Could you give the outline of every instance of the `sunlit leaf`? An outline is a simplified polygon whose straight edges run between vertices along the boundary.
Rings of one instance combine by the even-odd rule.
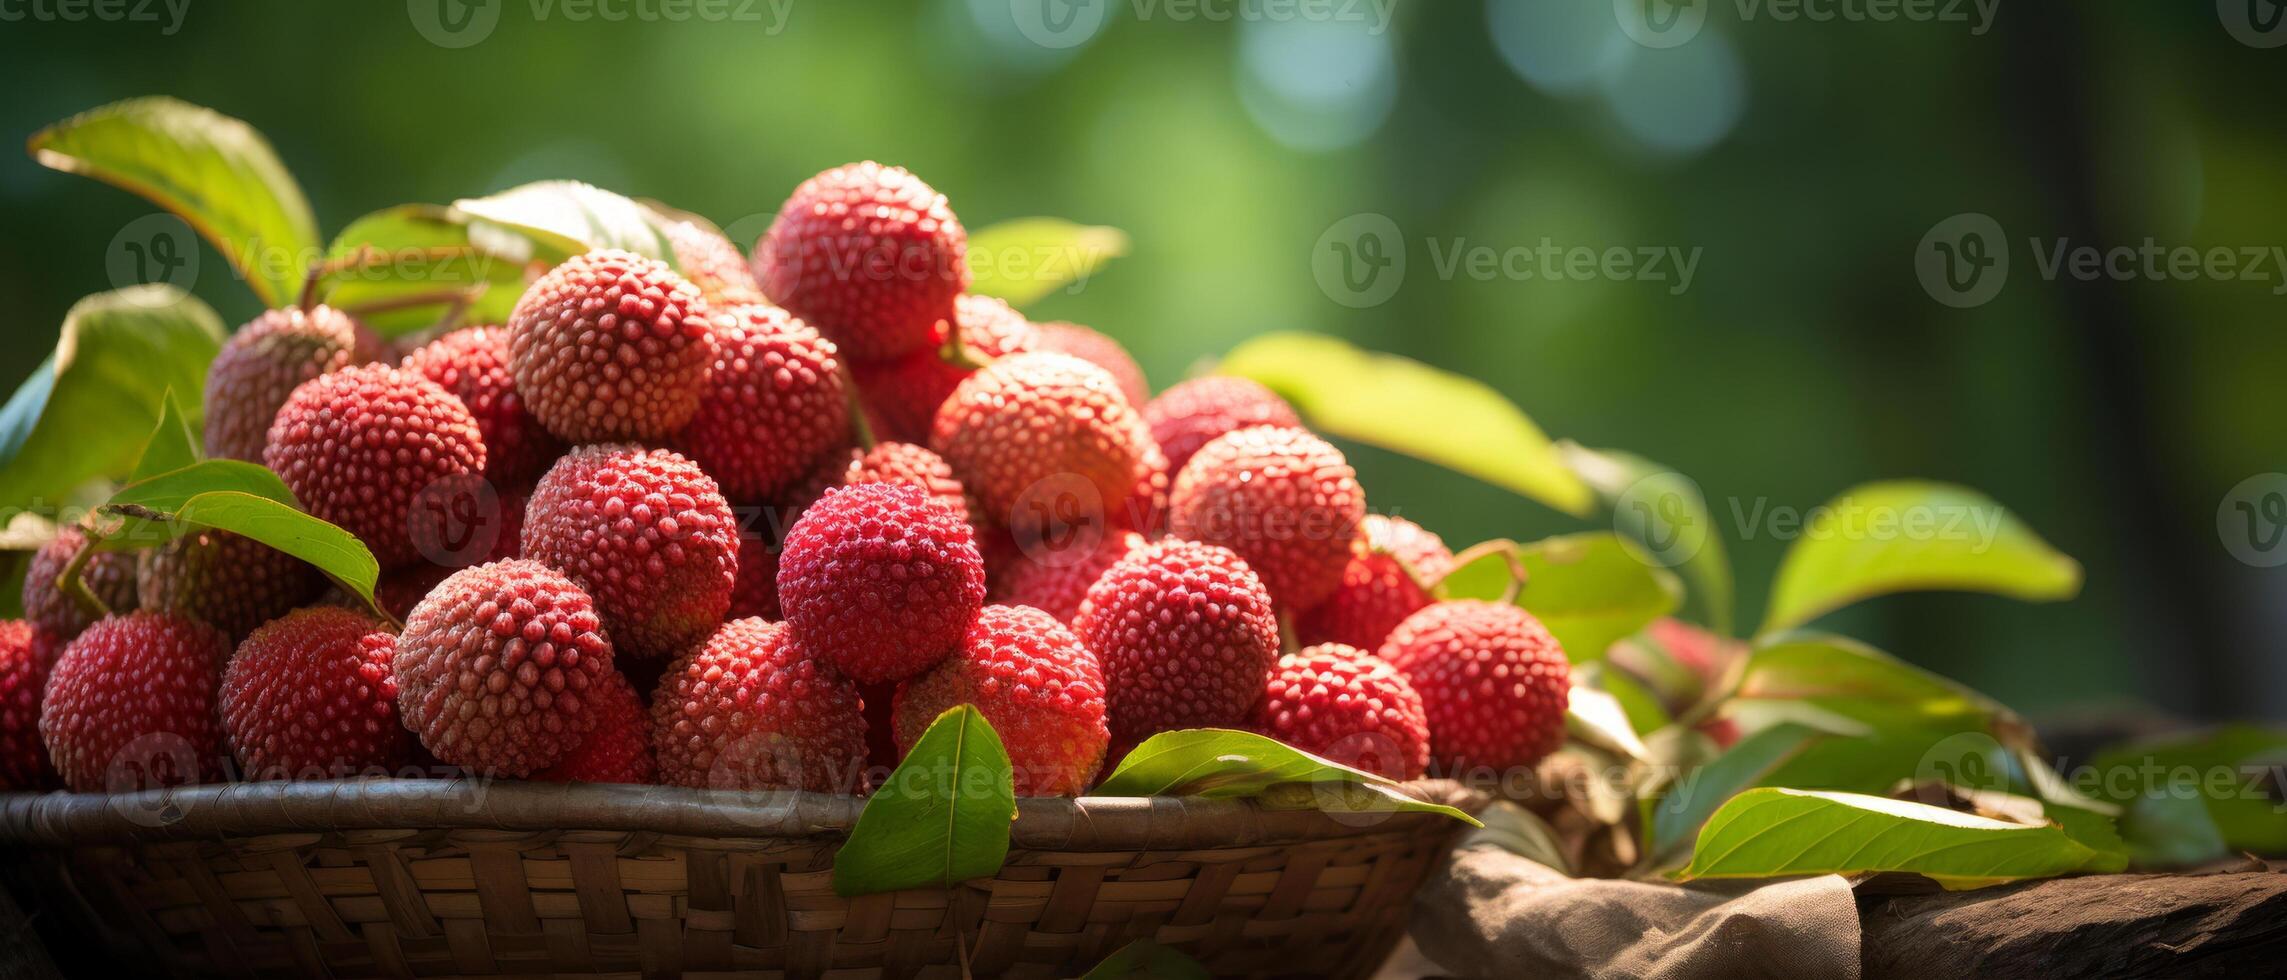
[[[1112,259],[1125,255],[1129,246],[1127,236],[1116,228],[1082,225],[1058,218],[1038,217],[1009,220],[969,233],[967,258],[972,277],[971,293],[999,298],[1020,309],[1060,289],[1077,289]]]
[[[571,254],[522,236],[494,234],[487,242],[494,248],[480,247],[471,239],[468,216],[443,207],[415,204],[375,211],[354,221],[329,245],[325,302],[357,313],[361,322],[386,336],[424,329],[465,298],[466,304],[460,323],[503,324],[524,290],[528,273],[536,274]]]
[[[1323,759],[1258,734],[1224,729],[1195,729],[1155,734],[1130,752],[1092,794],[1117,797],[1196,796],[1206,798],[1258,798],[1284,787],[1304,787],[1303,793],[1280,796],[1280,803],[1350,812],[1435,812],[1474,824],[1475,820],[1453,807],[1417,800],[1392,780]]]
[[[1830,873],[1913,872],[1951,889],[1973,888],[2017,879],[2046,877],[2088,870],[2117,870],[2121,855],[2091,849],[2054,824],[2030,825],[1999,820],[1934,806],[1867,795],[1759,787],[1739,794],[1720,807],[1701,830],[1684,878],[1758,878]]]
[[[1638,545],[1655,563],[1675,570],[1688,584],[1687,608],[1718,634],[1731,635],[1734,625],[1734,579],[1723,536],[1698,485],[1688,477],[1646,459],[1622,451],[1589,449],[1570,442],[1559,442],[1559,449],[1577,474],[1593,490],[1618,531]]]
[[[1602,660],[1614,641],[1633,634],[1677,607],[1682,590],[1672,573],[1648,562],[1638,548],[1609,532],[1592,532],[1554,537],[1515,547],[1513,554],[1523,565],[1527,580],[1515,600],[1549,628],[1575,663]],[[1463,562],[1440,583],[1441,593],[1450,598],[1496,599],[1511,585],[1507,555],[1488,551]]]
[[[471,237],[479,247],[512,256],[520,246],[515,239],[528,239],[543,248],[566,254],[609,248],[625,250],[678,265],[656,214],[630,198],[577,181],[555,180],[526,184],[490,196],[455,201],[453,210],[472,220]],[[504,242],[496,237],[503,232],[513,236]]]
[[[881,787],[869,798],[849,838],[835,856],[832,882],[836,893],[846,897],[911,888],[944,887],[997,873],[1005,860],[1016,806],[1009,758],[997,733],[974,706],[965,704],[946,710],[932,723]]]

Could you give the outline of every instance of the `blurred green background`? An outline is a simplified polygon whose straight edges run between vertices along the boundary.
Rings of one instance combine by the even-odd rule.
[[[155,20],[59,19],[28,3],[0,25],[0,129],[19,139],[66,115],[126,96],[167,93],[246,119],[267,134],[309,192],[325,232],[380,206],[480,195],[534,179],[568,176],[700,212],[752,241],[795,183],[824,167],[868,157],[909,166],[947,194],[970,228],[1039,213],[1127,229],[1133,254],[1031,313],[1092,324],[1125,341],[1160,387],[1244,338],[1273,329],[1316,330],[1483,378],[1557,436],[1644,453],[1698,479],[1735,547],[1743,622],[1757,620],[1785,536],[1740,516],[1811,506],[1864,479],[1922,475],[1983,488],[2088,567],[2085,594],[2058,606],[1954,595],[1892,597],[1834,618],[1836,625],[2042,716],[2142,703],[2194,718],[2287,716],[2287,572],[2235,560],[2217,517],[2243,479],[2287,468],[2287,299],[2277,258],[2250,279],[2043,275],[2033,252],[2057,245],[2287,246],[2287,113],[2275,97],[2287,54],[2222,3],[1937,4],[1920,18],[1787,17],[1771,4],[1699,3],[1704,22],[1638,44],[1620,26],[1641,0],[1311,0],[604,0],[136,4]],[[0,293],[9,299],[0,380],[11,388],[45,356],[72,301],[115,285],[105,261],[117,234],[152,205],[18,156],[0,161]],[[1391,454],[1350,446],[1374,506],[1414,517],[1458,546],[1491,536],[1536,537],[1580,525],[1514,495]],[[1914,253],[1936,224],[1968,211],[1992,216],[2012,248],[2010,277],[1991,302],[1957,310],[1918,279]],[[1690,282],[1443,273],[1454,249],[1530,249],[1675,249],[1697,257]],[[1355,307],[1313,274],[1322,234],[1359,213],[1386,216],[1409,258],[1404,280],[1381,302]],[[256,312],[248,291],[208,252],[195,290],[236,322]]]

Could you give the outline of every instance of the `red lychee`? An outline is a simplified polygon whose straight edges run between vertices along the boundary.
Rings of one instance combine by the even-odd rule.
[[[396,702],[398,691],[392,664],[397,639],[377,621],[353,610],[317,606],[297,611],[254,630],[239,646],[223,674],[220,697],[224,739],[249,779],[331,779],[370,773],[394,775],[410,762],[414,741],[399,720]]]
[[[681,274],[698,289],[703,299],[713,306],[723,307],[766,302],[743,254],[721,231],[694,217],[666,222],[662,228]]]
[[[1302,427],[1302,419],[1288,403],[1264,386],[1249,379],[1229,376],[1208,376],[1183,381],[1171,387],[1142,407],[1142,414],[1173,469],[1179,472],[1199,448],[1228,432],[1259,425]]]
[[[415,607],[396,643],[392,665],[399,686],[398,707],[405,724],[439,760],[485,775],[524,777],[569,757],[597,724],[592,702],[612,668],[613,649],[589,595],[565,575],[535,561],[517,559],[480,565],[453,573]]]
[[[1037,328],[1001,299],[966,294],[958,299],[956,322],[963,347],[961,364],[947,359],[946,352],[934,346],[890,360],[853,365],[853,373],[862,394],[869,422],[877,438],[914,442],[926,442],[938,408],[978,364],[1033,348],[1037,337]]]
[[[1103,758],[1110,734],[1105,721],[1105,684],[1095,656],[1062,624],[1038,608],[994,605],[983,609],[956,652],[938,666],[898,686],[894,712],[894,732],[900,752],[909,751],[940,713],[962,704],[974,704],[998,735],[1009,757],[1018,796],[1076,796],[1086,789]]]
[[[1403,673],[1422,699],[1429,721],[1434,759],[1454,773],[1476,766],[1496,770],[1532,766],[1562,744],[1569,696],[1569,665],[1563,649],[1535,617],[1514,605],[1473,600],[1438,601],[1408,617],[1393,630],[1380,649],[1380,656]]]
[[[224,531],[195,531],[166,544],[140,553],[138,592],[140,607],[151,611],[180,613],[213,625],[235,640],[243,639],[260,626],[315,599],[328,587],[324,575],[306,562],[254,540]]]
[[[809,474],[821,456],[848,443],[851,435],[848,400],[834,345],[805,324],[773,306],[753,305],[731,308],[717,337],[716,358],[699,408],[676,442],[712,476],[728,498],[750,503],[770,498]]]
[[[1365,514],[1365,497],[1351,468],[1337,448],[1302,429],[1259,426],[1228,433],[1202,447],[1177,475],[1170,499],[1170,530],[1179,537],[1227,546],[1248,562],[1284,609],[1300,611],[1323,601],[1341,582],[1343,571],[1356,549],[1357,529]]]
[[[441,484],[452,486],[480,478],[488,456],[477,422],[460,400],[428,379],[386,365],[347,368],[303,384],[289,397],[272,425],[264,458],[309,513],[337,525],[363,540],[383,568],[400,567],[422,558],[413,534],[415,501]]]
[[[539,482],[526,507],[522,541],[523,555],[566,572],[590,593],[621,656],[670,657],[711,633],[729,609],[736,574],[740,527],[714,481],[689,459],[670,451],[620,445],[584,446],[561,458]]]
[[[1140,366],[1123,346],[1109,336],[1083,325],[1062,321],[1053,321],[1036,325],[1036,337],[1032,349],[1071,355],[1098,365],[1111,374],[1132,406],[1144,407],[1151,397],[1147,380]]]
[[[1091,548],[1076,541],[1063,549],[1040,543],[1023,551],[988,581],[988,595],[993,601],[1039,609],[1061,622],[1071,624],[1093,583],[1111,566],[1147,543],[1141,534],[1125,531],[1113,531],[1096,540]]]
[[[87,541],[84,531],[76,526],[65,526],[35,553],[27,567],[21,596],[26,618],[57,639],[67,642],[100,617],[57,588],[60,576]],[[134,611],[138,605],[136,586],[136,554],[129,552],[110,552],[93,554],[80,572],[80,582],[114,614]]]
[[[905,484],[865,483],[832,490],[805,511],[787,533],[779,558],[778,594],[786,619],[808,650],[861,684],[908,679],[942,660],[961,642],[982,605],[985,589],[982,559],[966,516],[917,487]]]
[[[45,788],[55,782],[56,776],[41,739],[39,725],[42,697],[51,666],[48,658],[55,652],[47,649],[54,641],[41,635],[42,630],[23,620],[0,621],[0,790],[25,790]]]
[[[657,769],[652,756],[651,714],[626,678],[616,671],[603,675],[590,702],[597,721],[595,730],[565,759],[531,778],[541,781],[648,785],[656,782]]]
[[[1106,681],[1109,724],[1115,749],[1112,759],[1154,733],[1187,727],[1238,727],[1261,695],[1269,672],[1279,653],[1278,628],[1271,598],[1256,575],[1229,549],[1194,542],[1164,541],[1137,550],[1115,563],[1091,586],[1073,625],[1076,635],[1099,657]]]
[[[47,683],[39,728],[48,754],[66,785],[78,792],[122,792],[219,779],[223,752],[215,703],[223,665],[232,653],[229,638],[215,628],[183,616],[140,611],[99,620],[66,646]]]
[[[1121,518],[1125,503],[1148,474],[1152,446],[1148,432],[1107,371],[1067,354],[1023,353],[1000,358],[966,378],[938,410],[930,445],[950,465],[989,521],[1006,525],[1022,540],[1106,525]]]
[[[1434,600],[1425,586],[1434,584],[1450,570],[1455,557],[1438,536],[1407,519],[1368,514],[1359,526],[1359,548],[1343,569],[1341,584],[1326,599],[1297,616],[1294,626],[1301,644],[1339,643],[1365,650],[1377,649],[1396,624]]]
[[[1422,700],[1403,675],[1384,660],[1343,644],[1321,644],[1282,656],[1273,668],[1262,699],[1251,713],[1249,727],[1271,738],[1338,763],[1399,780],[1420,778],[1430,760],[1430,732]]]
[[[459,398],[475,420],[486,448],[485,476],[500,487],[526,486],[565,450],[563,443],[538,423],[527,410],[512,380],[509,332],[502,326],[478,326],[451,331],[406,355],[401,368],[427,378]]]
[[[801,488],[789,497],[797,514],[833,488],[868,483],[892,483],[916,486],[958,512],[974,517],[974,504],[944,459],[924,447],[906,442],[881,442],[866,450],[853,448],[828,454]]]
[[[320,304],[306,311],[297,307],[266,311],[239,329],[223,346],[209,367],[204,394],[204,445],[208,456],[262,462],[269,430],[281,406],[296,388],[314,378],[349,367],[368,364],[387,356],[387,347],[380,339],[342,312]]]
[[[942,326],[953,318],[955,299],[969,287],[965,231],[941,195],[906,170],[866,161],[824,171],[801,184],[786,201],[767,233],[755,246],[751,262],[765,295],[828,335],[855,361],[880,361],[936,345]]]
[[[750,619],[733,620],[670,665],[653,696],[651,713],[660,782],[669,785],[742,790],[793,789],[849,794],[861,788],[867,750],[864,719],[856,685],[803,647],[786,624]]]
[[[512,375],[528,411],[556,436],[574,443],[664,439],[679,430],[697,413],[714,355],[716,317],[695,286],[662,263],[627,251],[603,250],[572,256],[527,288],[509,318]]]

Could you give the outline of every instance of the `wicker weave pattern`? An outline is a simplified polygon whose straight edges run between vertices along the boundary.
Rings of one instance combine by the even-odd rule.
[[[1364,975],[1378,965],[1403,932],[1408,899],[1459,825],[1410,815],[1352,827],[1316,814],[1266,813],[1230,803],[1184,808],[1172,824],[1164,806],[1091,808],[1086,801],[1026,801],[1028,816],[1070,811],[1065,826],[1044,818],[1017,840],[999,876],[958,886],[843,899],[831,889],[831,863],[840,835],[700,836],[644,830],[462,826],[417,830],[379,828],[156,839],[195,834],[199,813],[159,828],[73,813],[9,801],[0,829],[83,903],[92,923],[188,975],[419,977],[553,974],[861,976],[957,976],[964,958],[976,976],[1073,977],[1133,939],[1149,937],[1182,948],[1221,976]],[[1200,820],[1228,822],[1245,845],[1161,847],[1157,842],[1207,835]],[[517,800],[456,823],[513,823]],[[1086,851],[1025,846],[1043,833],[1091,844]],[[1134,847],[1107,847],[1124,831],[1136,838]],[[1238,826],[1250,812],[1264,818],[1260,826]],[[209,808],[206,822],[234,820]]]

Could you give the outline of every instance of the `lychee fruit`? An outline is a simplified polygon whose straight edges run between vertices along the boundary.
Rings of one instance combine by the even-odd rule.
[[[628,440],[660,440],[677,432],[697,413],[714,356],[716,317],[695,286],[661,262],[621,250],[602,250],[574,256],[550,270],[524,292],[508,320],[512,376],[527,410],[555,435],[575,444]]]
[[[57,535],[35,552],[27,567],[21,595],[26,619],[60,641],[72,639],[99,617],[95,611],[83,608],[75,598],[59,590],[59,578],[88,540],[83,530],[76,526],[64,526]],[[80,582],[115,615],[137,609],[136,576],[137,555],[130,552],[100,552],[91,556],[80,572]]]
[[[223,754],[216,701],[223,665],[232,653],[229,638],[209,625],[178,615],[139,611],[101,619],[70,642],[54,665],[46,687],[39,728],[47,753],[66,785],[78,792],[122,792],[219,779]]]
[[[940,408],[932,429],[931,446],[952,468],[989,520],[1009,527],[1022,539],[1109,524],[1120,517],[1125,503],[1148,474],[1150,435],[1107,371],[1063,353],[1020,353],[996,360],[965,379]]]
[[[383,568],[398,567],[422,559],[414,534],[415,502],[440,485],[457,486],[480,478],[487,460],[486,448],[474,417],[458,398],[424,377],[382,364],[349,368],[306,382],[287,399],[271,428],[264,459],[311,514],[345,529],[363,541]]]
[[[1170,499],[1170,530],[1177,536],[1231,547],[1258,574],[1283,608],[1300,612],[1323,600],[1340,585],[1344,569],[1356,550],[1357,529],[1365,514],[1365,497],[1349,464],[1335,447],[1302,429],[1259,425],[1227,434],[1203,446],[1177,475]]]
[[[805,511],[787,532],[779,555],[778,596],[787,620],[808,650],[860,684],[904,680],[942,661],[962,641],[983,603],[985,585],[982,559],[964,513],[908,484],[864,483],[832,490]]]
[[[740,790],[793,789],[849,794],[861,788],[867,752],[866,729],[858,691],[854,683],[804,648],[788,625],[749,618],[729,621],[702,643],[671,663],[653,696],[651,714],[660,783],[669,785]]]
[[[52,639],[42,637],[40,628],[21,620],[0,621],[0,790],[42,789],[56,780],[39,732],[41,701],[49,673]]]
[[[590,592],[620,655],[628,657],[667,657],[706,637],[723,619],[731,603],[740,545],[738,521],[714,481],[691,460],[671,451],[621,445],[583,446],[560,459],[538,483],[526,507],[522,555],[564,571]]]
[[[389,352],[385,343],[349,316],[333,308],[321,305],[306,310],[296,307],[268,310],[243,326],[227,340],[208,368],[204,394],[204,445],[208,456],[262,462],[269,431],[278,411],[295,389],[315,377],[382,359]]]
[[[306,562],[254,540],[225,531],[203,529],[140,553],[138,589],[140,607],[151,611],[180,613],[214,626],[236,641],[249,635],[254,629],[315,599],[328,586],[324,575]]]
[[[565,575],[533,560],[515,559],[466,568],[447,578],[414,608],[397,640],[392,662],[398,685],[398,709],[405,725],[438,760],[485,775],[524,777],[564,760],[597,725],[594,701],[613,665],[613,647],[589,594]]]
[[[710,305],[720,308],[766,302],[745,258],[734,244],[717,229],[695,218],[680,218],[663,224],[662,229],[681,274],[695,286]]]
[[[959,363],[948,358],[948,351],[933,347],[886,361],[853,364],[852,370],[864,400],[867,418],[876,438],[925,443],[938,409],[976,365],[1032,348],[1038,338],[1035,326],[1005,302],[993,297],[963,295],[957,299],[955,323],[963,346]]]
[[[826,170],[801,184],[786,201],[767,233],[755,246],[752,261],[757,280],[768,298],[824,332],[857,362],[885,360],[934,347],[971,279],[966,262],[966,232],[941,195],[906,170],[867,161]]]
[[[1282,656],[1273,667],[1262,699],[1250,715],[1249,728],[1270,738],[1338,763],[1399,780],[1419,779],[1430,762],[1430,731],[1422,699],[1401,673],[1381,659],[1344,644],[1321,644]]]
[[[1339,643],[1365,650],[1377,649],[1397,623],[1434,600],[1427,588],[1449,572],[1455,559],[1440,537],[1407,519],[1369,514],[1359,526],[1359,549],[1344,567],[1340,585],[1327,598],[1297,616],[1294,627],[1301,644]]]
[[[1272,599],[1260,580],[1235,553],[1218,546],[1174,540],[1147,545],[1114,563],[1091,587],[1075,619],[1074,632],[1099,658],[1106,679],[1108,718],[1116,757],[1157,732],[1194,727],[1238,727],[1263,693],[1268,674],[1279,654],[1280,642]]]
[[[312,606],[272,621],[248,634],[223,672],[220,696],[223,735],[247,779],[332,779],[372,773],[392,775],[406,768],[414,742],[397,715],[397,681],[392,666],[397,639],[373,618],[348,609]]]
[[[828,454],[800,490],[790,496],[797,514],[830,489],[864,483],[894,483],[914,486],[959,512],[974,517],[974,506],[961,482],[954,475],[950,466],[939,456],[919,444],[894,442],[881,442],[868,449],[851,448]]]
[[[1024,550],[996,575],[988,577],[988,596],[992,601],[1036,608],[1067,624],[1072,623],[1089,589],[1114,563],[1147,544],[1142,535],[1128,531],[1111,531],[1091,543],[1075,541],[1060,549],[1042,542]]]
[[[449,332],[406,355],[401,368],[431,380],[460,399],[477,423],[486,452],[485,476],[499,487],[528,486],[566,447],[531,416],[512,380],[509,332],[501,326],[475,326]]]
[[[1105,684],[1096,658],[1062,622],[1031,606],[985,606],[952,657],[898,687],[895,701],[893,730],[900,753],[910,750],[932,722],[946,710],[964,704],[973,704],[997,733],[1008,754],[1016,791],[1019,796],[1076,796],[1086,789],[1102,761],[1110,737],[1105,718]]]
[[[741,531],[736,576],[726,619],[757,617],[774,621],[781,620],[783,616],[777,594],[776,578],[778,564],[777,551],[762,535],[749,531]]]
[[[1404,675],[1421,697],[1429,720],[1434,760],[1456,773],[1467,768],[1505,769],[1531,766],[1562,745],[1569,694],[1569,663],[1560,644],[1535,617],[1515,605],[1474,600],[1438,601],[1408,617],[1391,632],[1378,653]]]
[[[679,436],[676,443],[715,478],[726,496],[744,503],[768,499],[809,474],[821,456],[850,442],[849,402],[833,344],[779,308],[763,305],[731,307],[717,336],[716,356],[699,410]]]
[[[597,718],[595,730],[565,759],[531,777],[540,781],[649,785],[656,782],[657,769],[652,756],[651,714],[626,677],[615,671],[600,677],[590,708]]]
[[[1111,374],[1132,406],[1144,406],[1151,398],[1148,382],[1140,366],[1123,346],[1107,335],[1084,325],[1063,321],[1038,323],[1032,349],[1071,355],[1098,365]]]
[[[1302,428],[1303,422],[1294,409],[1270,389],[1250,379],[1230,376],[1207,376],[1179,382],[1142,407],[1143,416],[1174,471],[1179,472],[1199,448],[1228,432],[1259,425]]]

